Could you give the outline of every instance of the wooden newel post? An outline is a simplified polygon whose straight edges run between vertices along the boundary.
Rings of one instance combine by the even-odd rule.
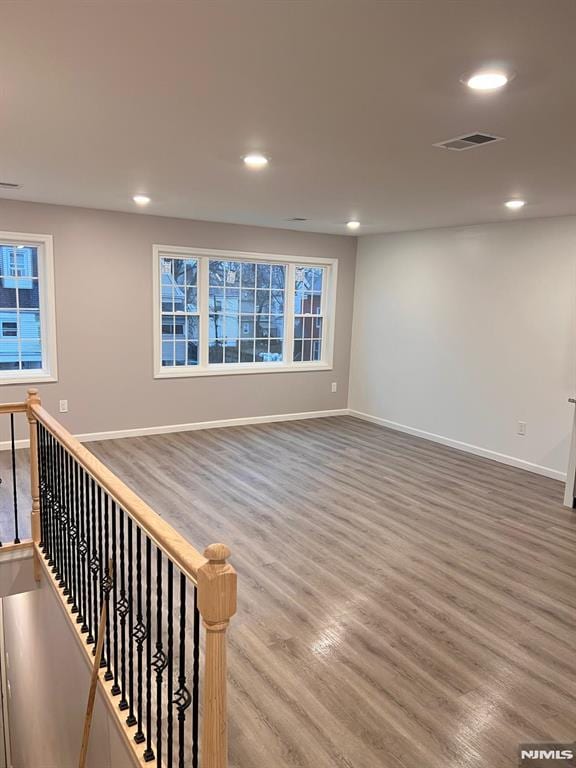
[[[40,516],[38,459],[37,421],[31,410],[33,404],[42,404],[37,389],[33,388],[28,390],[26,403],[27,405],[27,418],[29,423],[30,461],[30,475],[32,504],[31,517],[31,527],[32,539],[35,545],[39,545],[41,537]],[[34,572],[36,581],[40,581],[41,573],[38,553],[35,547],[34,560]]]
[[[203,712],[201,742],[201,768],[226,768],[228,764],[227,725],[227,696],[226,633],[230,619],[236,611],[237,599],[237,577],[234,568],[225,561],[230,555],[230,549],[224,544],[211,544],[203,554],[209,561],[198,570],[198,605],[206,632],[205,653],[205,665],[203,685]]]

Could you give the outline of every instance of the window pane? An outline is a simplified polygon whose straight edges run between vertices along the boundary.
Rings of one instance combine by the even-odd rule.
[[[21,279],[17,280],[18,300],[19,306],[22,308],[39,309],[40,305],[39,300],[39,286],[38,279],[34,278],[32,279]]]
[[[221,340],[209,341],[209,363],[223,363],[223,346]]]
[[[254,362],[254,339],[248,340],[242,340],[240,344],[240,362],[246,363],[250,363]]]
[[[240,327],[241,325],[240,335],[245,338],[254,338],[255,324],[253,315],[241,315]]]
[[[274,290],[271,294],[271,308],[270,310],[272,314],[283,314],[284,310],[284,291],[280,291]]]
[[[239,303],[240,293],[238,289],[230,288],[227,286],[225,291],[225,295],[224,306],[226,312],[233,312],[237,313],[239,310]]]
[[[168,341],[173,339],[174,333],[174,315],[162,315],[162,341]]]
[[[192,287],[188,287],[186,290],[186,312],[198,312],[197,295],[197,288]]]
[[[266,290],[256,290],[256,312],[259,314],[268,314],[270,311],[270,291]]]
[[[303,317],[296,317],[294,323],[294,339],[301,339],[303,336]]]
[[[172,272],[174,283],[179,286],[185,285],[185,279],[186,261],[183,259],[172,259]]]
[[[312,343],[312,360],[317,361],[321,359],[321,340],[314,340]]]
[[[321,317],[313,317],[312,334],[313,338],[318,339],[322,337],[322,329],[323,321]]]
[[[261,340],[257,339],[255,343],[255,356],[256,362],[267,362],[268,348],[268,340]]]
[[[21,246],[2,244],[0,247],[0,276],[8,278],[27,277],[38,277],[38,263],[37,248],[32,246]]]
[[[198,269],[197,264],[197,260],[192,260],[188,259],[190,260],[186,260],[186,284],[189,286],[197,286],[197,275]]]
[[[225,282],[227,286],[235,287],[239,287],[240,283],[241,264],[238,262],[227,262],[225,270]]]
[[[268,338],[269,332],[269,315],[263,316],[256,316],[255,329],[255,338]]]
[[[283,343],[281,339],[271,339],[269,345],[269,352],[270,362],[278,362],[282,361],[283,357]]]
[[[177,340],[175,344],[175,366],[181,366],[185,365],[186,361],[186,343],[183,341]]]
[[[193,317],[188,317],[186,324],[186,336],[187,340],[192,341],[198,341],[199,337],[199,319],[198,315]]]
[[[241,311],[245,313],[255,313],[255,290],[242,290],[241,295]]]
[[[226,315],[224,324],[225,336],[228,339],[237,339],[239,336],[239,317],[236,315]]]
[[[16,308],[17,304],[16,295],[16,287],[4,287],[3,284],[4,280],[2,279],[0,282],[0,309]],[[12,281],[13,284],[16,281]]]
[[[223,288],[209,287],[209,311],[216,312],[222,311],[224,303],[224,292]]]
[[[162,341],[162,366],[174,366],[174,345],[172,341]]]
[[[41,335],[40,330],[41,327],[40,322],[40,313],[32,311],[24,311],[19,313],[19,330],[21,338],[39,339]]]
[[[275,338],[279,339],[283,338],[284,326],[284,316],[270,316],[270,328],[269,332],[270,338]]]
[[[303,337],[307,339],[312,338],[312,331],[313,317],[304,317],[304,328]]]
[[[224,261],[210,260],[209,263],[209,286],[222,286],[224,283]]]
[[[314,314],[320,314],[321,310],[321,296],[319,295],[313,295],[312,298],[312,305],[311,312]]]
[[[257,280],[256,284],[257,288],[269,288],[271,284],[271,266],[267,264],[257,264]]]
[[[239,343],[238,339],[234,340],[227,340],[225,345],[224,352],[224,362],[229,363],[237,363],[239,359]]]
[[[224,317],[220,314],[212,314],[209,318],[209,339],[222,339],[224,334]]]
[[[310,361],[311,357],[311,340],[304,340],[302,343],[302,361]]]
[[[185,288],[180,286],[176,285],[173,290],[174,304],[174,312],[185,312],[185,301],[186,297]]]
[[[322,293],[323,281],[323,277],[324,269],[318,268],[314,270],[313,287],[313,291]]]
[[[243,263],[241,266],[241,281],[242,287],[255,287],[256,264],[252,263]]]
[[[271,285],[272,289],[285,289],[285,265],[274,265],[272,268],[272,281]]]
[[[187,365],[198,365],[198,342],[196,341],[192,342],[188,341],[186,346],[187,350]]]

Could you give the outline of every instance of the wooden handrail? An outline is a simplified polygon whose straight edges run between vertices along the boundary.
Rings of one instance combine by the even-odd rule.
[[[27,402],[16,402],[14,403],[4,403],[0,404],[0,414],[7,414],[27,411]]]
[[[198,607],[205,631],[202,734],[202,768],[226,768],[228,764],[227,723],[227,668],[226,635],[230,620],[236,611],[237,599],[237,577],[234,568],[226,562],[231,553],[226,545],[218,543],[210,545],[202,555],[117,477],[43,408],[36,389],[29,389],[26,404],[13,404],[16,410],[26,410],[30,428],[30,451],[32,507],[32,529],[36,555],[40,557],[40,520],[37,422],[41,423],[103,490],[135,521],[142,531],[173,563],[179,570],[197,586]]]
[[[199,570],[209,561],[168,523],[161,518],[157,513],[88,450],[41,406],[34,402],[30,406],[29,412],[55,437],[89,474],[120,506],[140,527],[143,532],[167,555],[186,577],[197,584]]]

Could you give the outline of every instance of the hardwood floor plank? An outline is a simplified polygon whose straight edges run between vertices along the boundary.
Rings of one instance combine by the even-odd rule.
[[[576,738],[576,515],[562,506],[561,483],[346,416],[92,443],[91,450],[199,548],[219,539],[230,545],[239,575],[239,613],[232,622],[230,656],[231,765],[235,768],[447,768],[514,768],[519,742]]]

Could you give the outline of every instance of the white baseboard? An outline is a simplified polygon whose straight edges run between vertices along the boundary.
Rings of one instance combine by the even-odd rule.
[[[326,417],[348,415],[348,409],[329,410],[247,417],[181,424],[139,428],[79,434],[75,437],[81,442],[86,442],[163,434],[199,430],[220,428],[276,422],[322,418]],[[15,444],[17,448],[24,448],[29,446],[29,439],[17,440]],[[6,450],[10,449],[9,441],[0,442],[0,450]]]
[[[511,466],[565,482],[567,473],[533,463],[488,449],[401,424],[382,418],[350,409],[348,414],[357,418],[375,423],[388,428],[448,446],[466,452],[502,463]]]

